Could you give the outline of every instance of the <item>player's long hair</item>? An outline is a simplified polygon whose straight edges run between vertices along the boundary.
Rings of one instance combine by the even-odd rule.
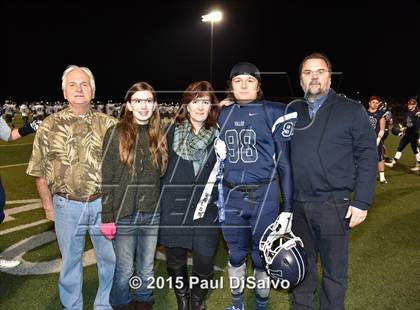
[[[120,160],[128,166],[129,170],[132,175],[136,173],[134,165],[133,166],[136,148],[136,143],[142,143],[142,141],[137,141],[138,135],[138,124],[135,122],[132,111],[129,111],[126,103],[124,114],[119,124],[119,146]],[[149,137],[149,150],[153,164],[156,168],[160,168],[161,174],[165,172],[168,160],[167,143],[163,128],[161,127],[160,116],[158,107],[156,107],[149,121],[149,127],[148,131]],[[133,94],[139,91],[150,91],[153,96],[153,100],[157,102],[156,94],[152,86],[145,82],[138,82],[131,86],[127,92],[125,98],[125,103],[130,102]]]

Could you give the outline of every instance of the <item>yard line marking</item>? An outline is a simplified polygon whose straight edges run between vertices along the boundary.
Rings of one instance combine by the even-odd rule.
[[[37,198],[35,199],[30,199],[18,200],[14,200],[6,201],[6,205],[14,204],[27,203],[33,203],[40,202],[41,200]]]
[[[0,166],[0,169],[4,168],[8,168],[12,167],[21,166],[28,165],[28,163],[22,163],[20,164],[16,164],[10,165]]]
[[[52,231],[47,231],[37,235],[29,237],[7,248],[1,255],[7,259],[17,259],[21,261],[21,264],[14,268],[6,269],[0,269],[3,272],[15,275],[38,275],[61,272],[61,257],[53,260],[40,262],[28,262],[23,259],[24,254],[29,251],[42,245],[56,240],[56,234]],[[94,248],[84,252],[83,259],[83,265],[84,267],[92,265],[96,263],[96,258]]]
[[[18,207],[10,208],[5,209],[4,211],[6,215],[11,215],[36,209],[41,208],[42,206],[39,200],[37,202]]]
[[[60,272],[61,268],[62,258],[57,258],[49,261],[33,262],[26,261],[23,257],[26,253],[36,248],[54,241],[57,239],[54,231],[47,231],[45,232],[31,236],[12,245],[5,250],[0,255],[6,259],[16,259],[21,261],[21,264],[14,268],[2,269],[0,267],[0,272],[2,272],[14,275],[40,275]],[[84,267],[92,265],[96,263],[96,257],[94,249],[87,250],[89,251],[84,252],[82,262]],[[155,258],[159,260],[166,260],[165,254],[160,251],[162,249],[157,249]],[[223,269],[215,265],[214,270],[219,271],[223,271]],[[188,265],[192,265],[192,260],[188,257]]]
[[[38,199],[38,202],[21,206],[20,207],[10,208],[4,210],[5,216],[4,222],[15,220],[15,218],[10,215],[12,215],[32,210],[38,209],[42,207],[42,205]]]
[[[9,147],[20,146],[31,145],[34,143],[22,143],[18,144],[8,144],[0,145],[0,147]]]
[[[50,222],[50,220],[46,219],[42,220],[41,220],[28,224],[20,225],[9,229],[3,230],[0,231],[0,236],[25,229],[39,225]]]

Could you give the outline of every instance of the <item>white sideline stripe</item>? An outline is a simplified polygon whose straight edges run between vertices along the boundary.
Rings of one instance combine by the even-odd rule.
[[[15,218],[9,215],[5,215],[3,222],[7,222],[15,220]]]
[[[9,147],[20,146],[31,145],[34,143],[23,143],[19,144],[10,144],[0,145],[0,147]]]
[[[0,231],[0,236],[25,229],[39,225],[49,222],[51,222],[47,219],[43,219],[45,220],[41,220],[28,224],[20,225],[12,228]]]
[[[40,202],[41,200],[37,198],[38,199],[32,199],[16,200],[6,201],[6,205],[12,204],[29,203],[33,203]]]
[[[4,210],[5,216],[4,222],[15,220],[11,215],[17,214],[19,213],[28,211],[38,209],[42,207],[41,203],[38,200],[38,202],[26,205],[20,207],[10,208]]]
[[[0,166],[0,169],[5,168],[20,166],[23,166],[29,164],[27,163],[23,163],[19,164],[15,164],[11,165]]]
[[[21,264],[14,268],[0,269],[1,272],[17,275],[38,275],[61,272],[61,257],[53,260],[40,262],[29,262],[24,260],[23,257],[25,253],[33,249],[42,245],[56,240],[56,234],[52,231],[47,231],[42,233],[25,239],[16,243],[8,248],[0,254],[7,259],[16,259],[21,261]],[[96,258],[94,248],[84,252],[83,259],[83,265],[84,267],[92,265],[96,263]]]
[[[40,246],[56,240],[56,234],[52,231],[47,231],[37,235],[31,236],[12,245],[5,250],[0,255],[6,259],[16,259],[21,261],[21,264],[14,268],[0,269],[0,272],[16,275],[40,275],[60,272],[61,268],[61,258],[57,258],[49,261],[35,262],[28,262],[23,259],[24,254],[31,250]],[[93,248],[83,253],[83,266],[85,267],[96,263],[96,256]],[[158,250],[156,252],[155,258],[159,260],[166,260],[165,255]],[[223,269],[217,266],[213,266],[216,271],[223,271]],[[188,258],[188,265],[192,264],[191,258]]]
[[[41,208],[41,206],[42,206],[40,202],[35,202],[37,203],[28,204],[23,206],[12,208],[5,209],[4,212],[7,215],[11,215],[36,209]]]

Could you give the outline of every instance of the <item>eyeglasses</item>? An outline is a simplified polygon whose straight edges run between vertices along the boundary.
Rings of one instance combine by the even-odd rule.
[[[144,103],[151,104],[155,101],[154,100],[153,98],[141,99],[139,99],[135,98],[137,99],[132,99],[131,102],[133,104],[139,104]]]
[[[320,69],[315,71],[310,70],[306,70],[302,71],[302,74],[305,76],[312,76],[316,74],[318,76],[322,76],[326,73],[331,71],[324,69]]]

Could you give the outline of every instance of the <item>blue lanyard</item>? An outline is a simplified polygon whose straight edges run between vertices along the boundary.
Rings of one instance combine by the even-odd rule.
[[[225,220],[225,208],[223,192],[223,178],[224,162],[220,160],[220,163],[218,173],[215,179],[219,181],[218,186],[218,200],[216,204],[218,208],[219,219],[219,223],[223,223]]]

